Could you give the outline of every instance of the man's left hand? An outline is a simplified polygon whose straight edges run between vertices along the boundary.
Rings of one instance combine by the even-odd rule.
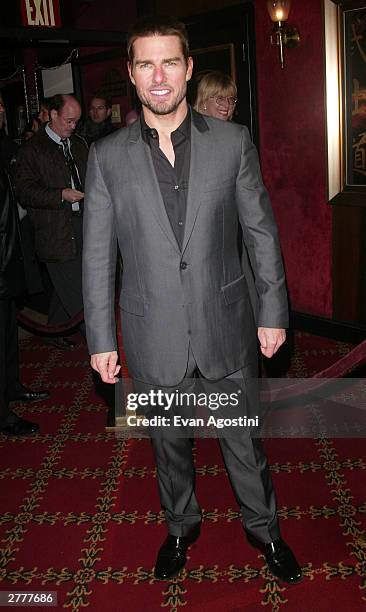
[[[260,344],[260,349],[263,355],[270,359],[276,352],[279,348],[285,341],[286,337],[286,333],[285,329],[258,327],[258,336]]]

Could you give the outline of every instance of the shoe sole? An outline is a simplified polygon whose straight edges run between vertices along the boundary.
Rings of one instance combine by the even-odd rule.
[[[270,573],[275,579],[279,580],[283,583],[287,585],[293,585],[301,583],[303,581],[304,577],[303,574],[300,578],[293,580],[289,581],[285,579],[282,577],[278,576],[270,570],[270,569],[267,564],[267,567]]]

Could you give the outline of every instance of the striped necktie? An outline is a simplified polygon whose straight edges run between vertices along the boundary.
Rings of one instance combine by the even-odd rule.
[[[69,149],[68,139],[61,139],[62,146],[63,148],[63,152],[67,162],[72,178],[74,184],[74,188],[79,191],[82,191],[82,187],[79,176],[77,167]]]

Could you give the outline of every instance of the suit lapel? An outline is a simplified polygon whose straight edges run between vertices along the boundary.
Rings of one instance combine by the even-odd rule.
[[[186,216],[184,237],[182,247],[182,253],[184,252],[190,239],[201,203],[202,194],[206,184],[211,152],[210,146],[209,129],[206,122],[202,116],[192,110],[191,133],[191,154]]]
[[[191,153],[185,227],[183,242],[181,252],[170,223],[161,194],[154,167],[149,147],[144,142],[142,138],[140,121],[136,121],[130,128],[130,136],[128,146],[128,152],[136,177],[136,181],[140,186],[144,196],[146,204],[150,207],[165,235],[179,253],[183,253],[186,248],[192,233],[201,202],[201,197],[207,181],[207,176],[211,156],[209,132],[208,126],[202,115],[191,110]]]
[[[157,221],[165,234],[176,250],[180,253],[180,250],[169,220],[161,194],[154,167],[149,147],[143,140],[141,133],[141,126],[140,121],[136,121],[130,128],[130,137],[128,145],[128,151],[136,177],[136,183],[140,186],[143,193],[146,205],[151,209]]]

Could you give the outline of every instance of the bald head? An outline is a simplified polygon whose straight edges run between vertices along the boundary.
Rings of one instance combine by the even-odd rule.
[[[50,126],[52,130],[62,138],[66,138],[70,137],[76,127],[81,115],[81,108],[79,103],[73,95],[59,94],[53,98],[50,103]]]

